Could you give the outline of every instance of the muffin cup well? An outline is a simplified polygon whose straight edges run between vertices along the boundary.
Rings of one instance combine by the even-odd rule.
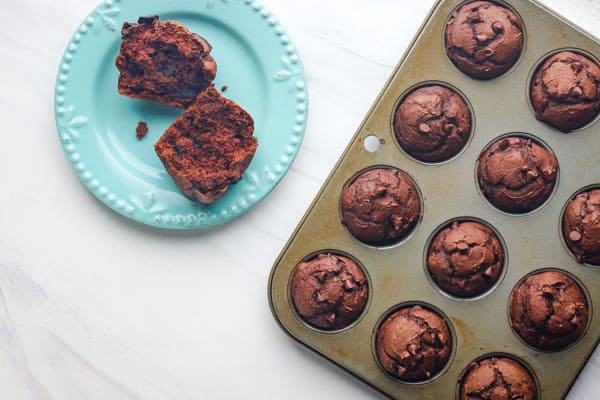
[[[308,329],[324,334],[337,334],[352,329],[355,325],[359,323],[368,310],[373,296],[373,289],[368,271],[360,261],[349,253],[343,251],[332,249],[324,249],[315,251],[298,261],[295,265],[289,277],[287,290],[289,306],[298,321]],[[321,254],[328,254],[345,257],[355,262],[359,267],[365,278],[365,283],[367,287],[367,296],[366,301],[362,310],[355,319],[346,326],[339,329],[326,329],[313,325],[302,316],[299,312],[292,297],[292,283],[296,274],[298,266],[302,263],[313,260]]]
[[[454,361],[456,350],[456,335],[454,327],[445,313],[440,309],[428,303],[420,301],[406,301],[393,306],[383,313],[376,323],[372,332],[371,349],[374,360],[381,372],[387,377],[392,380],[405,385],[418,386],[429,384],[445,374]],[[379,330],[385,321],[396,312],[403,309],[415,307],[416,305],[435,314],[443,320],[447,326],[450,337],[449,343],[451,347],[449,356],[444,366],[437,372],[426,379],[417,381],[403,380],[387,371],[381,363],[377,354],[377,341]]]
[[[492,139],[481,151],[475,162],[474,171],[475,186],[480,197],[491,207],[498,212],[505,215],[519,217],[523,217],[528,216],[541,210],[549,203],[551,202],[560,184],[560,162],[556,154],[548,144],[537,136],[528,133],[518,132],[509,133],[503,134]],[[513,137],[518,137],[532,140],[532,141],[545,149],[552,154],[556,158],[558,163],[557,174],[552,191],[544,201],[544,202],[535,208],[527,212],[520,213],[516,212],[511,212],[503,210],[497,206],[486,196],[481,187],[478,174],[479,165],[481,156],[492,146],[496,143],[504,139]]]
[[[567,208],[571,201],[575,199],[579,194],[585,193],[592,190],[600,190],[600,182],[595,184],[587,185],[579,190],[569,197],[563,206],[561,210],[558,228],[559,228],[559,236],[563,245],[565,249],[572,258],[580,264],[594,268],[600,268],[600,264],[594,264],[583,262],[579,262],[576,257],[574,253],[569,245],[564,231],[563,226],[565,215]]]
[[[390,120],[390,127],[394,141],[398,149],[407,157],[417,163],[427,165],[439,165],[448,163],[460,157],[466,151],[473,139],[475,132],[476,119],[472,104],[464,93],[456,87],[446,82],[435,80],[429,80],[415,84],[403,92],[396,101],[393,108]],[[446,159],[439,161],[427,161],[420,159],[412,154],[409,150],[405,149],[398,140],[395,127],[396,115],[399,108],[409,95],[419,89],[431,86],[441,86],[455,93],[460,97],[467,107],[470,115],[470,125],[469,136],[460,150]]]
[[[426,242],[423,253],[423,268],[429,282],[438,292],[444,296],[457,301],[462,301],[466,302],[479,300],[485,297],[494,291],[502,282],[507,273],[508,261],[508,248],[504,239],[498,230],[491,224],[479,218],[467,216],[453,218],[442,223],[432,232]],[[450,293],[446,291],[440,286],[436,282],[433,278],[430,270],[428,266],[428,258],[430,249],[433,242],[439,233],[446,228],[452,225],[455,222],[476,222],[486,227],[492,231],[498,240],[504,254],[504,259],[501,272],[494,284],[480,294],[468,297],[461,297]]]
[[[600,60],[592,54],[582,49],[571,47],[562,47],[549,52],[540,57],[533,65],[528,75],[527,80],[525,97],[529,108],[533,116],[535,117],[536,111],[531,98],[532,86],[535,78],[540,68],[548,59],[556,54],[563,52],[571,52],[585,57],[596,64],[600,67]],[[596,123],[600,118],[600,112],[598,112],[596,116],[588,123],[576,129],[566,132],[562,132],[572,135],[581,133]],[[543,124],[556,131],[561,132],[559,129],[543,121],[537,121],[542,124]]]
[[[541,387],[538,380],[537,375],[532,367],[527,363],[523,360],[516,356],[512,354],[501,352],[492,352],[480,356],[473,360],[469,362],[461,373],[457,381],[455,397],[457,400],[461,400],[460,399],[462,384],[467,375],[471,368],[471,363],[483,361],[483,360],[493,358],[505,358],[510,359],[516,362],[522,366],[530,375],[533,380],[535,385],[537,389],[536,396],[536,400],[541,400]]]
[[[571,273],[565,270],[557,268],[540,268],[529,273],[522,277],[514,286],[510,293],[507,303],[506,311],[507,321],[513,333],[522,344],[531,349],[537,352],[548,353],[556,353],[563,352],[575,346],[587,335],[593,319],[593,307],[588,289],[580,279]],[[565,275],[572,279],[579,287],[584,295],[588,311],[588,319],[585,327],[580,336],[570,344],[558,349],[545,349],[534,346],[525,341],[518,332],[514,329],[510,310],[513,296],[515,292],[527,278],[545,272],[557,272]]]
[[[374,165],[363,169],[354,174],[344,185],[340,193],[338,204],[338,210],[339,220],[345,231],[355,240],[363,245],[371,248],[384,249],[389,249],[401,245],[410,239],[418,228],[425,212],[425,205],[423,195],[416,180],[407,172],[391,165]],[[410,230],[395,240],[385,241],[380,244],[366,242],[362,240],[354,234],[344,221],[344,214],[342,204],[342,197],[347,188],[351,185],[361,176],[365,173],[376,169],[385,169],[398,171],[408,178],[414,187],[419,201],[420,213]]]
[[[506,1],[500,0],[465,0],[456,6],[448,15],[445,22],[444,27],[441,31],[442,41],[444,49],[444,56],[445,58],[453,68],[458,73],[481,83],[492,82],[507,76],[520,65],[527,50],[527,41],[528,37],[527,30],[524,19],[516,9]],[[522,39],[522,47],[519,55],[509,68],[495,77],[487,78],[477,78],[461,70],[457,64],[451,59],[446,50],[448,47],[446,33],[447,29],[446,28],[453,17],[461,8],[476,1],[485,1],[507,9],[517,17],[521,23]]]

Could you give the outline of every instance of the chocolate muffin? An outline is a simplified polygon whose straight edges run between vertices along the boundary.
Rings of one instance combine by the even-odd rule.
[[[385,245],[397,242],[406,236],[418,223],[421,213],[421,203],[419,194],[413,182],[406,174],[395,168],[375,168],[363,172],[343,190],[341,198],[342,222],[355,237],[368,244],[375,245]]]
[[[427,266],[433,280],[444,291],[452,295],[460,297],[473,297],[485,292],[496,283],[502,271],[504,260],[504,251],[495,233],[489,228],[481,223],[469,221],[455,222],[438,232],[430,246],[427,259]]]
[[[138,18],[138,23],[124,23],[121,30],[122,38],[120,51],[115,63],[120,73],[118,83],[119,93],[130,97],[149,100],[170,106],[185,108],[192,104],[200,92],[207,89],[216,76],[216,64],[210,53],[212,48],[205,39],[191,32],[178,22],[172,21],[163,22],[156,16]]]
[[[547,271],[534,274],[526,278],[511,294],[509,308],[511,324],[516,333],[528,344],[539,349],[556,351],[564,348],[574,342],[582,336],[586,328],[589,315],[588,305],[583,290],[575,281],[564,273],[553,271]]]
[[[583,263],[600,266],[600,189],[592,189],[579,194],[568,203],[563,216],[563,233],[566,243],[578,262]]]
[[[551,56],[539,67],[534,76],[531,86],[531,99],[537,119],[548,124],[565,133],[581,128],[591,122],[600,113],[600,67],[593,61],[584,55],[568,51],[562,51]]]
[[[325,330],[338,330],[347,327],[357,319],[364,309],[368,298],[368,286],[366,278],[362,270],[355,261],[347,257],[326,253],[322,253],[311,259],[303,262],[297,266],[291,282],[291,297],[295,308],[302,319],[314,327]]]
[[[395,114],[394,127],[395,136],[403,149],[416,159],[427,162],[440,162],[451,158],[460,152],[466,144],[470,136],[471,128],[471,116],[469,108],[462,98],[454,91],[443,86],[431,85],[416,89],[403,99]]]
[[[544,203],[550,196],[555,186],[558,174],[558,162],[554,154],[531,139],[517,136],[502,138],[494,143],[481,153],[478,160],[477,177],[481,191],[494,206],[503,211],[511,213],[526,213],[534,210]]]
[[[506,400],[511,400],[515,399],[524,400],[537,400],[537,387],[535,381],[527,369],[518,362],[512,359],[505,357],[490,357],[470,364],[467,372],[462,380],[460,388],[460,400],[479,400],[483,399]]]
[[[385,319],[379,328],[376,335],[376,354],[383,369],[399,380],[413,382],[426,380],[441,371],[447,363],[451,352],[452,340],[449,329],[444,319],[436,313],[419,306],[412,306],[399,309]]]
[[[493,2],[485,1],[473,1],[462,6],[452,14],[447,24],[445,35],[446,52],[451,61],[464,73],[473,78],[483,80],[493,79],[507,72],[517,61],[523,49],[523,25],[519,17],[509,9]]]
[[[254,156],[258,145],[257,139],[253,136],[254,124],[252,117],[236,103],[222,96],[212,86],[198,96],[197,100],[168,128],[155,145],[155,151],[175,183],[185,195],[202,203],[209,204],[221,198],[232,185],[238,182]]]

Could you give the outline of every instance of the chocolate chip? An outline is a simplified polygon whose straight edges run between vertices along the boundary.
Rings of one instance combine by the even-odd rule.
[[[429,133],[431,132],[431,128],[428,124],[424,123],[421,123],[419,126],[419,131],[423,133]]]
[[[498,21],[497,21],[492,24],[492,28],[495,33],[499,34],[504,32],[504,27],[502,23]]]
[[[483,34],[477,34],[476,37],[475,37],[478,42],[484,42],[488,40],[488,39],[487,35]]]
[[[155,15],[151,16],[145,16],[139,17],[138,22],[140,24],[151,24],[155,21],[159,19],[159,17],[158,15]]]
[[[478,50],[475,54],[475,59],[480,62],[485,60],[495,53],[494,52],[492,49],[488,48]]]

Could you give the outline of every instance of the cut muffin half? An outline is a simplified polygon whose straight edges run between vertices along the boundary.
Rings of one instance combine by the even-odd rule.
[[[182,108],[186,108],[194,102],[199,93],[207,89],[215,78],[217,67],[214,59],[210,54],[212,47],[205,39],[191,32],[178,22],[170,21],[163,22],[156,16],[138,18],[138,23],[124,23],[122,29],[122,38],[120,52],[115,62],[120,74],[118,82],[119,93],[130,97],[154,101],[161,104]]]
[[[174,181],[185,195],[202,203],[209,204],[215,202],[223,196],[230,186],[238,182],[250,163],[257,149],[258,141],[253,135],[254,129],[254,121],[248,113],[234,102],[223,96],[211,85],[207,90],[199,95],[195,103],[189,107],[165,132],[155,145],[155,151]]]

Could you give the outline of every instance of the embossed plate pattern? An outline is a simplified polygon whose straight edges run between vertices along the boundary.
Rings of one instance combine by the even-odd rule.
[[[118,213],[144,224],[173,229],[200,228],[226,222],[244,213],[266,196],[283,177],[296,155],[304,134],[308,100],[303,68],[295,47],[275,16],[260,4],[249,0],[208,0],[198,1],[176,0],[105,0],[81,24],[68,44],[60,65],[56,83],[55,114],[60,139],[67,157],[84,184],[96,197]],[[154,152],[153,145],[168,126],[181,114],[181,110],[121,96],[117,91],[118,72],[114,64],[120,45],[120,27],[124,21],[134,22],[143,15],[158,15],[164,20],[178,20],[211,43],[218,70],[215,84],[218,89],[228,86],[224,95],[236,101],[253,116],[259,145],[256,155],[240,182],[232,187],[221,200],[211,205],[203,205],[189,200],[177,188]],[[139,120],[148,122],[149,132],[141,141],[136,138],[135,129]]]

